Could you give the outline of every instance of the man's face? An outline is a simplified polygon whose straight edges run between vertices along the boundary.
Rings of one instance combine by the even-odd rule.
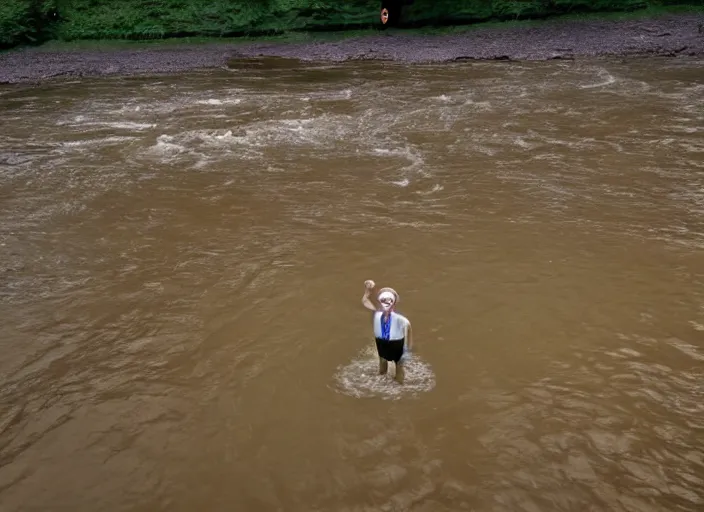
[[[395,302],[393,296],[390,294],[383,294],[379,297],[379,301],[382,308],[385,312],[388,311],[392,310]]]

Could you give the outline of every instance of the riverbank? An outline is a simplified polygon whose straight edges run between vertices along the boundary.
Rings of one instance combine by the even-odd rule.
[[[696,13],[668,14],[650,18],[602,19],[557,19],[538,22],[495,24],[427,33],[396,31],[377,32],[346,37],[311,38],[305,41],[275,40],[232,40],[225,42],[197,44],[160,44],[148,43],[105,46],[101,49],[36,47],[0,53],[0,84],[37,83],[51,78],[66,77],[159,74],[240,65],[237,59],[249,59],[253,57],[280,57],[310,61],[342,62],[352,60],[381,60],[412,63],[449,62],[467,60],[539,60],[613,56],[704,56],[704,14]]]

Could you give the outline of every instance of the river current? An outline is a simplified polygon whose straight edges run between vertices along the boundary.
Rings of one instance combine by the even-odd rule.
[[[104,511],[205,510],[271,511],[694,512],[704,509],[704,85],[701,60],[632,59],[404,66],[388,63],[280,64],[162,76],[78,80],[0,88],[0,505],[3,512],[39,510]],[[370,315],[360,303],[365,278],[398,290],[399,310],[412,321],[416,350],[403,387],[378,374]]]

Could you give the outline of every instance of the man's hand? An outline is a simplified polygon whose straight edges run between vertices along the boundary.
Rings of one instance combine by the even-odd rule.
[[[364,294],[362,298],[362,303],[364,307],[372,311],[376,311],[377,309],[369,298],[371,293],[375,286],[374,280],[368,280],[364,282],[365,286],[365,290]]]

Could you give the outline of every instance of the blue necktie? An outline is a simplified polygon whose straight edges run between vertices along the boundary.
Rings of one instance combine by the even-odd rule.
[[[391,315],[391,313],[389,313],[388,318],[386,322],[384,321],[384,317],[383,313],[382,316],[380,320],[381,321],[382,339],[385,340],[390,340]]]

